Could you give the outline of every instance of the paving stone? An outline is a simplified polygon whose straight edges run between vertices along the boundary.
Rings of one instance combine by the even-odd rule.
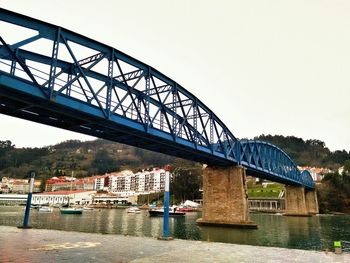
[[[218,243],[201,241],[179,240],[166,241],[145,237],[137,237],[118,235],[108,235],[89,233],[36,229],[19,229],[7,226],[0,226],[0,262],[85,262],[131,262],[135,263],[142,262],[172,262],[176,263],[189,262],[224,262],[273,263],[284,262],[333,263],[350,263],[350,253],[337,254],[317,251],[291,249]]]

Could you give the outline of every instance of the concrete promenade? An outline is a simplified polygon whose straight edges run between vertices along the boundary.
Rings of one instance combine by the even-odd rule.
[[[254,246],[182,240],[163,241],[152,238],[117,235],[109,235],[51,230],[32,229],[22,230],[14,227],[0,226],[0,262],[89,262],[174,262],[178,263],[187,262],[259,262],[263,263],[292,262],[306,262],[310,263],[323,262],[346,262],[350,263],[350,254],[344,254],[338,255],[331,253],[313,251]]]

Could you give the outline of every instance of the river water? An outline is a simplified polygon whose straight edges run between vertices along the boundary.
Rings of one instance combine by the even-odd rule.
[[[261,214],[255,213],[251,214],[252,220],[258,224],[258,229],[236,229],[217,227],[212,227],[196,226],[195,220],[201,216],[201,212],[192,212],[187,214],[182,218],[170,218],[169,226],[170,236],[181,239],[202,240],[214,242],[218,242],[264,246],[268,246],[303,249],[310,250],[323,250],[327,248],[331,249],[334,241],[342,241],[345,251],[350,251],[350,215],[333,216],[329,215],[308,217],[285,217],[280,215],[270,214]],[[119,234],[137,236],[157,237],[162,236],[162,227],[163,223],[162,218],[157,218],[149,217],[147,211],[142,211],[138,214],[128,214],[125,209],[97,209],[90,211],[84,211],[82,215],[66,215],[60,214],[59,210],[55,209],[53,213],[41,213],[36,210],[31,210],[30,219],[30,227],[39,228],[109,234]],[[24,211],[23,207],[12,207],[0,206],[0,225],[17,226],[23,224],[23,219]]]

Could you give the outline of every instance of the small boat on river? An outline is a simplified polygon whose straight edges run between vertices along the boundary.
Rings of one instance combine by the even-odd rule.
[[[38,210],[39,212],[44,213],[52,213],[53,209],[52,207],[46,206],[41,206],[43,207],[39,207]]]
[[[42,206],[38,205],[31,204],[31,207],[29,208],[34,209],[38,209]]]
[[[69,208],[60,208],[61,215],[62,214],[82,214],[83,210],[84,209],[72,207],[67,207]]]
[[[130,207],[127,209],[127,213],[139,213],[142,211],[137,207]]]
[[[193,208],[189,207],[181,207],[177,208],[177,211],[180,212],[192,212],[195,210]]]
[[[156,217],[158,216],[163,217],[164,215],[164,208],[159,208],[161,209],[153,209],[149,210],[149,215],[152,217]],[[169,216],[172,217],[180,217],[185,216],[185,214],[184,212],[180,212],[176,211],[176,207],[169,207]]]
[[[82,214],[83,210],[82,208],[72,207],[70,204],[70,196],[68,193],[68,200],[67,204],[61,207],[60,210],[61,214]],[[70,188],[70,192],[72,192],[72,188],[73,174],[74,173],[72,170],[71,183]]]

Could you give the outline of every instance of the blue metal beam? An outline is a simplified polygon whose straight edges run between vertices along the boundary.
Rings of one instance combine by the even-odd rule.
[[[0,40],[0,112],[9,115],[132,145],[212,165],[226,166],[233,165],[241,165],[247,168],[248,174],[288,184],[303,185],[310,189],[314,187],[310,174],[306,172],[301,173],[288,155],[274,145],[259,141],[238,140],[218,117],[202,102],[195,96],[176,82],[150,66],[116,49],[63,28],[0,8],[0,21],[12,24],[36,31],[32,37],[27,36],[15,43],[7,42],[9,37],[1,31]],[[44,48],[53,50],[50,55],[43,55],[41,51]],[[27,46],[43,39],[45,44],[41,43],[34,47]],[[86,50],[92,54],[87,55],[79,50]]]

